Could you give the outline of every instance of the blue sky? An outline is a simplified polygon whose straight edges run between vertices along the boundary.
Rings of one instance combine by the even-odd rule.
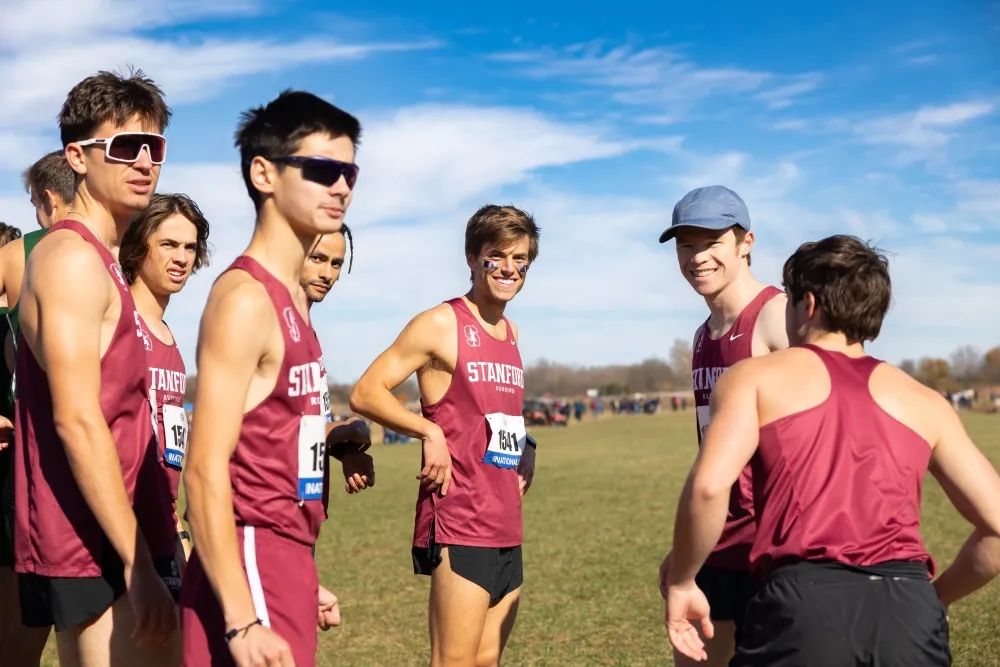
[[[757,236],[753,268],[762,281],[779,281],[781,263],[801,242],[844,231],[874,240],[891,253],[895,301],[873,353],[896,363],[904,357],[945,356],[964,343],[984,349],[1000,341],[1000,2],[803,3],[789,2],[504,4],[367,2],[358,10],[317,1],[192,0],[8,0],[0,10],[0,219],[28,230],[35,223],[18,174],[45,151],[59,147],[55,115],[70,86],[100,69],[137,65],[163,86],[174,114],[159,190],[186,192],[200,203],[212,222],[213,262],[172,302],[167,316],[192,371],[198,321],[211,282],[248,242],[254,215],[240,178],[231,135],[240,112],[292,86],[321,94],[359,117],[365,129],[358,160],[362,169],[348,221],[356,230],[356,266],[313,313],[334,381],[352,382],[416,312],[467,289],[462,240],[465,219],[483,202],[513,203],[532,212],[542,227],[541,255],[509,313],[520,325],[525,362],[546,359],[588,365],[638,361],[653,355],[667,356],[674,338],[689,338],[707,312],[677,270],[673,245],[656,243],[675,201],[693,187],[719,182],[746,198]]]

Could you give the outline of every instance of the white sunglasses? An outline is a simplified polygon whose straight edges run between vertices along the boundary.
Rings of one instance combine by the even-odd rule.
[[[114,162],[133,163],[137,161],[143,149],[146,149],[151,163],[155,165],[163,164],[166,157],[166,138],[160,134],[144,132],[122,132],[114,134],[111,138],[92,138],[75,142],[82,147],[93,145],[104,145],[106,158]]]

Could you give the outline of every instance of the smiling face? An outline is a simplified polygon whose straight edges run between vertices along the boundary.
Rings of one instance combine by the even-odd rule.
[[[170,296],[181,291],[193,271],[198,248],[197,228],[193,223],[181,214],[174,214],[163,221],[148,239],[148,251],[138,273],[139,277],[152,293],[157,296]]]
[[[346,254],[346,240],[342,232],[324,235],[306,258],[303,267],[300,282],[311,304],[322,302],[339,278],[344,262]]]
[[[484,247],[477,257],[468,257],[468,265],[472,271],[474,290],[491,300],[503,303],[510,302],[524,286],[529,264],[530,238],[526,235],[522,235],[512,244],[506,247],[488,246]]]
[[[90,196],[107,209],[116,220],[127,219],[148,206],[150,199],[156,188],[161,166],[152,164],[148,149],[142,149],[137,160],[129,164],[107,159],[105,145],[95,144],[82,147],[75,143],[69,143],[66,151],[67,159],[75,172],[83,176],[81,188],[85,187]],[[150,126],[137,115],[121,126],[109,121],[101,123],[93,133],[93,138],[110,138],[119,132],[160,132],[162,128]]]
[[[753,234],[747,230],[741,242],[732,228],[721,231],[692,227],[683,227],[676,230],[676,250],[680,269],[685,278],[700,296],[708,296],[718,294],[741,275],[748,270],[747,260],[753,244]]]

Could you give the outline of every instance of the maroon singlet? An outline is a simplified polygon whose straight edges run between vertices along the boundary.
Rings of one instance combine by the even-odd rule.
[[[784,292],[768,285],[742,311],[728,331],[718,339],[712,339],[708,332],[708,319],[696,332],[692,363],[692,379],[697,417],[699,447],[710,422],[709,406],[711,394],[717,380],[727,368],[742,360],[752,357],[752,343],[755,326],[761,310],[769,301]],[[726,523],[721,537],[705,565],[722,569],[747,571],[750,550],[754,539],[754,519],[751,468],[748,464],[732,489]]]
[[[64,447],[54,427],[52,401],[48,376],[40,367],[30,347],[23,343],[23,332],[19,340],[17,366],[18,388],[15,451],[15,542],[17,571],[51,577],[92,577],[101,575],[102,550],[109,547],[99,524],[87,504],[72,474]],[[131,294],[118,265],[109,251],[84,224],[73,220],[64,220],[52,226],[39,243],[46,243],[54,232],[67,229],[78,234],[99,254],[120,297],[121,310],[111,342],[101,361],[101,410],[115,444],[128,499],[133,502],[140,467],[149,448],[155,446],[149,403],[144,331]],[[141,525],[144,534],[154,532]],[[64,383],[72,378],[59,378]]]
[[[437,403],[422,406],[422,415],[442,428],[452,460],[452,482],[446,496],[427,492],[425,486],[420,487],[416,510],[414,546],[427,548],[432,529],[436,544],[504,548],[518,546],[522,541],[521,499],[516,465],[525,446],[525,431],[523,419],[523,372],[521,359],[510,322],[505,319],[507,335],[503,341],[489,335],[461,297],[447,301],[456,315],[458,343],[456,365],[449,389]]]
[[[935,573],[935,563],[925,548],[920,533],[921,488],[933,452],[929,444],[914,431],[886,413],[869,394],[869,379],[881,361],[868,356],[856,359],[808,345],[803,346],[818,355],[829,372],[831,387],[829,398],[817,406],[779,419],[760,428],[758,449],[752,461],[758,527],[750,558],[753,577],[763,582],[778,567],[796,561],[831,561],[863,567],[891,561],[913,561],[927,564],[929,578]]]
[[[182,462],[187,440],[187,417],[183,405],[186,382],[186,368],[175,341],[168,345],[156,337],[146,324],[146,330],[150,332],[147,353],[150,386],[149,401],[154,415],[157,440],[157,446],[144,465],[141,483],[136,492],[136,513],[142,512],[144,522],[166,521],[170,529],[160,532],[160,537],[154,541],[147,540],[152,556],[156,558],[171,556],[176,552],[176,507]],[[143,487],[148,479],[148,489]]]
[[[230,462],[233,504],[242,563],[258,618],[290,644],[295,663],[303,667],[316,665],[318,578],[312,550],[326,515],[328,484],[325,445],[327,419],[324,402],[326,376],[318,336],[297,311],[287,288],[251,257],[240,256],[226,270],[243,270],[264,286],[275,309],[284,340],[284,355],[274,389],[260,404],[244,414],[238,442]],[[234,665],[223,637],[226,630],[222,610],[204,571],[196,548],[183,578],[181,596],[183,639],[183,666]]]
[[[325,439],[327,422],[322,406],[322,352],[315,331],[299,314],[286,287],[251,257],[240,256],[226,270],[244,270],[265,287],[278,316],[284,343],[284,356],[274,389],[263,401],[244,415],[237,445],[230,463],[234,512],[237,524],[269,529],[278,535],[310,546],[315,544],[326,515],[327,500]]]

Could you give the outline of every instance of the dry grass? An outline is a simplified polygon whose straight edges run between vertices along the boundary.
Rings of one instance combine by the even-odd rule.
[[[521,612],[503,664],[513,666],[661,666],[671,664],[669,647],[662,626],[662,604],[656,586],[658,564],[669,546],[676,499],[694,454],[694,417],[691,411],[684,414],[639,415],[611,418],[562,429],[536,429],[540,452],[535,485],[525,501],[525,582]],[[419,449],[412,445],[374,448],[378,473],[377,486],[359,496],[336,495],[317,553],[322,581],[340,596],[345,624],[320,636],[320,666],[390,667],[427,665],[426,600],[428,579],[412,575],[410,549]],[[951,609],[952,648],[956,666],[1000,666],[1000,584],[994,584]],[[929,478],[924,498],[924,532],[928,546],[944,566],[949,562],[968,533],[968,527],[948,503],[937,484]],[[995,464],[1000,466],[1000,415],[970,415],[965,418],[971,434]]]

